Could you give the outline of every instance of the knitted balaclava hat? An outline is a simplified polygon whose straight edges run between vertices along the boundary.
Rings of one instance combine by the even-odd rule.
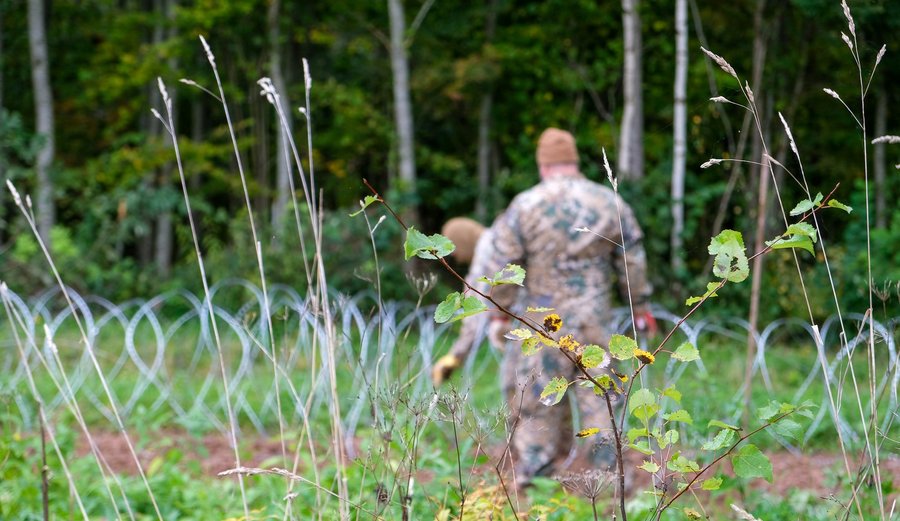
[[[483,225],[471,219],[462,217],[456,217],[447,221],[442,228],[441,234],[448,238],[457,246],[452,254],[458,261],[465,263],[470,263],[474,254],[475,247],[478,240],[485,229]]]
[[[575,140],[572,134],[566,131],[551,127],[546,129],[539,138],[536,155],[538,165],[564,164],[579,163],[579,158],[576,146]]]

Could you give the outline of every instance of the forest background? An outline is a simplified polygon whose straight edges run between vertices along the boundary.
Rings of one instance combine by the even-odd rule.
[[[741,102],[739,86],[700,51],[701,45],[725,57],[752,85],[772,156],[791,169],[793,162],[777,113],[784,114],[800,147],[812,191],[830,192],[856,209],[848,218],[825,219],[823,226],[841,299],[853,311],[867,308],[863,166],[860,133],[845,108],[822,89],[858,93],[858,77],[846,47],[840,44],[841,13],[832,0],[702,2],[677,0],[642,3],[583,0],[466,2],[457,0],[288,2],[146,0],[142,1],[0,0],[0,175],[32,195],[55,258],[70,286],[118,301],[175,288],[201,289],[170,140],[149,109],[162,107],[155,79],[160,76],[174,93],[177,129],[210,278],[257,276],[256,254],[247,245],[246,209],[225,119],[214,97],[177,81],[185,77],[207,87],[215,85],[197,37],[204,34],[216,54],[257,213],[269,281],[306,286],[289,203],[278,121],[256,82],[270,76],[290,107],[295,135],[305,142],[303,57],[312,77],[311,115],[314,167],[323,207],[325,259],[331,287],[350,294],[373,287],[375,265],[365,222],[346,215],[368,191],[361,180],[367,179],[431,234],[449,217],[466,214],[489,224],[515,194],[538,182],[533,153],[538,134],[549,125],[575,133],[586,176],[601,181],[603,147],[621,180],[620,189],[643,225],[657,303],[679,310],[685,296],[701,292],[711,268],[706,249],[710,237],[729,227],[754,237],[760,208],[766,216],[765,238],[784,231],[770,190],[760,205],[760,166],[728,161],[703,170],[700,165],[711,157],[763,161],[763,150],[748,113],[737,106],[708,101],[716,95]],[[867,97],[869,136],[897,133],[900,32],[900,0],[867,0],[852,2],[863,56],[873,57],[884,43],[888,49]],[[872,278],[882,293],[900,291],[900,208],[897,204],[899,151],[875,144],[872,155]],[[53,286],[36,244],[5,190],[0,198],[0,273],[23,294]],[[794,315],[803,296],[793,289],[793,261],[787,254],[766,257],[760,318]],[[387,220],[373,238],[379,245],[382,289],[387,298],[407,298],[414,293],[405,277],[399,225]],[[812,280],[808,287],[815,314],[828,315],[824,266],[811,257],[800,259]],[[685,97],[675,95],[678,27],[687,28]],[[723,295],[714,312],[743,314],[750,288],[747,284]],[[775,169],[781,196],[788,209],[806,196],[783,170]],[[683,199],[671,188],[682,157],[685,165]],[[684,155],[673,134],[684,129]],[[676,16],[676,5],[685,5],[686,18]],[[46,60],[40,59],[41,30]],[[683,223],[676,215],[683,200]]]

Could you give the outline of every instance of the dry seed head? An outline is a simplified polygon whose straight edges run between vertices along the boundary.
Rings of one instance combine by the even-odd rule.
[[[722,96],[718,96],[710,98],[710,101],[717,103],[728,103],[731,101],[726,98]]]
[[[701,46],[701,50],[720,66],[721,69],[727,73],[737,79],[738,77],[734,69],[725,59],[718,55],[708,50]]]
[[[900,144],[900,136],[892,135],[881,136],[876,138],[872,140],[872,144]]]
[[[29,194],[26,194],[25,200],[26,206],[27,208],[31,209],[32,207],[32,201]]]
[[[12,194],[13,200],[17,207],[21,207],[21,199],[19,194],[9,179],[6,180],[7,187],[11,194]]]
[[[168,106],[169,102],[169,96],[167,90],[163,81],[160,76],[158,79],[158,87],[165,105]]]
[[[841,4],[845,16],[848,21],[848,26],[851,33],[856,37],[855,30],[855,24],[851,14],[850,9],[845,0],[841,0]]]
[[[208,60],[211,66],[215,68],[215,58],[205,38],[202,35],[198,35],[201,42],[205,52]]]
[[[790,145],[791,149],[795,154],[795,155],[800,156],[793,136],[791,130],[781,112],[779,110],[778,115],[785,129],[786,134],[789,140]],[[778,164],[777,161],[774,163]]]
[[[828,88],[824,88],[823,91],[824,92],[829,95],[836,99],[841,100],[840,96],[833,90]]]
[[[774,164],[779,166],[782,168],[787,169],[780,162],[770,155],[766,153],[763,153],[762,157],[767,161]]]
[[[305,57],[302,60],[304,75],[305,87],[307,91],[311,89],[312,83],[311,75],[309,69],[308,63]]]
[[[879,64],[886,52],[886,44],[884,44],[879,51],[876,57],[875,66],[877,67],[878,63]]]
[[[699,166],[702,169],[706,169],[712,166],[722,163],[723,161],[722,159],[712,158],[711,158]]]
[[[278,94],[273,85],[271,79],[267,77],[263,77],[257,81],[258,85],[262,88],[260,94],[266,97],[267,101],[271,104],[275,105],[275,102],[278,97]]]
[[[604,148],[602,148],[603,162],[604,167],[606,171],[608,179],[614,190],[617,192],[617,181],[613,174]]]
[[[752,90],[749,85],[749,83],[745,81],[745,90],[748,98],[751,104],[755,103],[754,95],[753,94]]]
[[[8,288],[6,283],[4,282],[0,282],[0,295],[6,296],[8,292]]]
[[[53,336],[47,324],[44,324],[43,328],[48,348],[50,349],[51,353],[56,354],[58,353],[58,348],[53,340]]]
[[[850,39],[845,33],[841,32],[841,36],[846,45],[852,50],[853,50],[853,45]]]

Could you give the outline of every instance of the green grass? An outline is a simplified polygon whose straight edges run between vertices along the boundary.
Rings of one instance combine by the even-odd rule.
[[[407,484],[403,458],[415,440],[417,473],[413,485],[412,518],[431,518],[445,510],[456,512],[459,496],[456,442],[446,405],[440,403],[429,419],[424,418],[430,397],[414,400],[403,387],[386,385],[367,406],[355,434],[359,452],[347,471],[351,496],[372,511],[383,507],[386,519],[399,518],[401,491]],[[152,385],[140,398],[126,422],[140,447],[156,449],[158,456],[147,468],[152,487],[168,519],[224,519],[242,512],[236,480],[206,476],[178,443],[165,444],[165,429],[180,428],[197,437],[214,429],[199,413],[178,422],[167,405],[150,411],[159,393]],[[488,421],[503,406],[496,358],[484,348],[477,354],[476,367],[485,364],[481,379],[469,384],[465,418],[458,422],[459,453],[472,514],[506,504],[494,488],[498,481],[486,456],[475,456],[475,424],[492,425],[482,438],[486,446],[502,445],[503,423]],[[676,384],[683,395],[682,405],[694,418],[694,427],[684,432],[693,447],[705,440],[708,420],[730,420],[743,405],[734,399],[744,375],[744,346],[720,341],[699,346],[708,373],[703,374],[691,366]],[[30,519],[40,513],[38,466],[39,436],[33,431],[24,431],[13,396],[31,397],[24,383],[11,390],[7,375],[0,375],[0,389],[5,411],[0,459],[0,498],[22,497],[25,501],[0,501],[2,519]],[[813,349],[800,342],[771,348],[767,357],[774,393],[771,398],[759,374],[753,379],[753,408],[765,406],[770,400],[793,401],[795,392],[817,360]],[[210,351],[199,361],[192,360],[198,331],[187,328],[172,339],[165,353],[174,398],[187,408],[200,391],[205,376],[211,369],[218,378],[217,362]],[[792,494],[776,500],[748,490],[735,479],[724,494],[741,493],[742,504],[751,509],[767,507],[772,519],[815,514],[831,506]],[[592,516],[589,503],[564,493],[555,482],[541,482],[531,491],[532,505],[543,509],[544,519],[580,519]],[[261,476],[246,479],[254,518],[281,517],[286,486],[281,477]],[[107,517],[112,514],[93,458],[67,456],[92,516]],[[322,486],[333,489],[334,455],[329,452],[329,417],[324,405],[310,412]],[[250,406],[258,410],[273,388],[270,362],[260,355],[256,360],[253,377],[240,383]],[[96,375],[91,372],[78,396],[92,431],[114,431],[113,426],[86,399],[88,389],[105,401]],[[50,500],[56,512],[69,512],[74,507],[56,456],[49,454],[49,464],[54,473]],[[338,367],[342,412],[347,413],[366,384],[352,381],[354,368],[345,360]],[[51,420],[59,431],[64,454],[72,454],[78,431],[70,414],[62,408],[52,412]],[[838,449],[832,421],[827,417],[802,451],[837,453]],[[110,383],[120,403],[130,397],[138,372],[129,362]],[[103,335],[98,343],[97,356],[107,372],[119,358],[122,343],[112,335]],[[122,476],[123,485],[137,512],[152,514],[142,483],[134,476]],[[309,392],[310,360],[298,359],[286,369],[303,400]],[[74,364],[82,354],[76,336],[64,331],[56,338],[64,365]],[[317,511],[311,488],[300,488],[304,493],[294,501],[293,512],[300,520]],[[845,417],[855,426],[859,423],[854,393],[847,387],[841,402]],[[246,416],[241,414],[243,457],[252,455],[255,433]],[[669,357],[663,355],[645,374],[645,385],[662,388],[661,370]],[[291,413],[287,417],[289,450],[295,448],[302,425]],[[149,362],[155,348],[147,331],[138,330],[139,348]],[[42,396],[56,394],[51,381],[41,367],[35,375]],[[854,371],[863,388],[868,371],[861,351],[854,357]],[[822,403],[824,389],[818,380],[801,399]],[[765,450],[780,450],[780,446],[770,435],[760,434],[753,441]],[[408,356],[396,357],[391,373],[409,375]],[[217,404],[223,389],[219,383],[210,389],[205,403]],[[290,408],[294,399],[285,385],[281,385],[283,408]],[[390,504],[378,506],[377,491],[383,489],[390,491]],[[269,433],[279,432],[274,416],[264,419]],[[409,338],[406,344],[397,346],[400,355],[413,349],[415,338]],[[301,473],[308,478],[312,463],[307,456],[301,463]],[[637,516],[643,505],[640,495],[629,506]],[[384,423],[374,423],[370,411],[377,410]],[[886,435],[897,440],[900,430],[896,425]],[[882,416],[887,413],[887,396],[878,407]],[[336,509],[336,501],[326,501],[326,508]],[[439,354],[448,349],[445,344],[435,350]],[[224,340],[232,349],[234,338]],[[468,475],[474,465],[479,473]],[[810,421],[802,419],[803,431]]]

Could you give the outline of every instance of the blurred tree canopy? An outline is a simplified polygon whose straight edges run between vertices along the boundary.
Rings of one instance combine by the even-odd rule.
[[[615,160],[622,103],[622,11],[620,2],[587,0],[512,1],[404,0],[419,186],[415,195],[392,189],[397,173],[387,1],[281,2],[276,42],[270,42],[266,16],[270,3],[257,0],[123,0],[47,0],[45,9],[56,128],[56,154],[52,172],[58,216],[53,242],[68,284],[115,299],[197,284],[193,254],[170,144],[149,110],[162,107],[155,80],[159,75],[175,94],[176,124],[203,244],[214,278],[240,275],[255,280],[255,261],[240,184],[222,109],[213,97],[177,81],[186,77],[215,91],[213,77],[196,36],[207,38],[217,58],[248,176],[257,222],[268,223],[276,187],[276,117],[255,82],[268,73],[273,48],[279,50],[301,156],[306,156],[306,122],[296,110],[305,96],[301,58],[308,59],[313,80],[311,107],[316,180],[324,197],[326,245],[333,286],[348,292],[373,288],[374,266],[365,223],[345,216],[365,193],[364,177],[400,204],[417,204],[423,228],[432,233],[450,216],[473,214],[480,198],[491,220],[515,194],[537,182],[533,149],[538,135],[547,125],[568,129],[576,135],[586,176],[602,181],[601,147]],[[847,26],[837,0],[796,0],[764,3],[761,30],[755,35],[753,18],[760,1],[691,2],[689,19],[688,128],[683,271],[674,274],[669,267],[669,180],[672,170],[672,129],[675,38],[673,0],[641,4],[645,170],[642,180],[620,186],[642,223],[660,301],[675,309],[709,277],[706,247],[716,224],[749,233],[754,225],[757,170],[733,162],[702,170],[698,166],[710,157],[734,157],[744,133],[755,132],[738,106],[709,102],[715,94],[740,102],[736,82],[702,55],[701,44],[724,57],[750,82],[756,36],[765,44],[761,83],[754,95],[764,101],[771,152],[797,171],[776,113],[783,112],[792,127],[812,190],[827,192],[840,183],[835,196],[856,208],[849,218],[830,215],[822,222],[847,302],[863,303],[865,239],[862,136],[846,109],[821,90],[833,88],[858,112],[860,77],[839,32]],[[0,177],[12,179],[24,193],[35,191],[34,164],[41,137],[36,135],[24,0],[0,0]],[[895,85],[900,69],[900,0],[852,1],[866,80],[882,43],[888,49],[867,96],[867,125],[873,138],[879,97],[888,133],[900,133]],[[36,291],[51,282],[26,227],[5,190],[0,198],[0,274],[18,291]],[[900,148],[886,149],[885,224],[873,234],[876,284],[900,280],[900,211],[895,203]],[[295,232],[270,229],[263,237],[272,281],[306,287]],[[764,315],[775,316],[800,305],[792,290],[792,259],[777,253],[766,266]],[[384,253],[382,278],[389,297],[410,295],[399,261],[399,228],[386,222],[375,237]],[[489,114],[489,184],[486,192],[477,180],[481,105],[486,92],[493,93]],[[796,183],[782,173],[778,183],[785,206],[791,207],[804,196]],[[154,259],[163,226],[172,226],[171,259]],[[813,276],[824,276],[821,265],[806,257],[802,262]],[[772,212],[769,237],[779,233],[780,214]],[[721,216],[722,197],[732,194]],[[169,225],[157,216],[172,213]]]

